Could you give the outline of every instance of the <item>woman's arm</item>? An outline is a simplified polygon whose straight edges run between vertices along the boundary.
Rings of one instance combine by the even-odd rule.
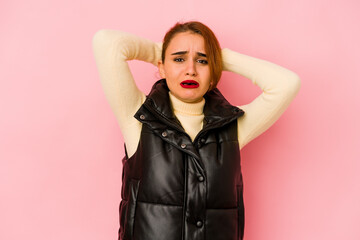
[[[232,51],[229,49],[223,49],[222,54],[225,71],[230,71],[241,75],[251,80],[254,84],[259,86],[263,91],[259,96],[250,103],[239,107],[245,111],[244,116],[238,119],[238,136],[240,147],[241,148],[268,129],[281,115],[289,105],[300,89],[300,80],[298,75],[287,69],[270,62],[245,55]]]
[[[157,66],[157,62],[161,57],[161,46],[147,39],[128,33],[115,30],[104,30],[97,31],[93,38],[93,50],[100,77],[101,83],[107,99],[118,121],[122,131],[135,120],[133,116],[145,99],[145,94],[138,89],[126,61],[135,59],[151,63]]]
[[[135,59],[145,61],[156,65],[161,58],[161,43],[156,43],[144,38],[128,33],[115,30],[100,30],[93,36],[93,50],[103,89],[107,99],[116,117],[124,139],[128,156],[132,156],[135,152],[140,138],[141,128],[141,123],[133,117],[135,113],[145,100],[145,94],[138,89],[126,61]]]

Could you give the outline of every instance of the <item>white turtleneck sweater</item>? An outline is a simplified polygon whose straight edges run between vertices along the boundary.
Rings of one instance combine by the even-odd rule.
[[[100,30],[93,36],[93,50],[101,81],[105,95],[116,117],[126,145],[128,157],[132,156],[136,151],[139,142],[142,125],[138,120],[133,117],[145,100],[145,94],[138,89],[128,66],[127,60],[141,60],[157,66],[158,62],[161,58],[161,52],[162,44],[128,33],[115,30]],[[244,110],[245,114],[238,119],[238,139],[240,149],[269,128],[282,114],[296,95],[300,88],[300,80],[297,74],[276,64],[232,51],[228,49],[222,49],[224,71],[234,72],[247,78],[262,89],[262,93],[250,103],[238,107]],[[203,125],[203,108],[206,100],[196,103],[186,103],[178,99],[169,92],[170,102],[175,115],[193,141]]]

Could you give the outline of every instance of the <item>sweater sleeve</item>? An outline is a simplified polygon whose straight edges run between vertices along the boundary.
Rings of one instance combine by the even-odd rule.
[[[273,63],[235,52],[229,49],[223,49],[222,52],[224,70],[239,74],[251,80],[253,84],[259,86],[263,92],[250,103],[239,107],[245,111],[244,116],[238,119],[238,136],[240,147],[241,148],[268,129],[282,114],[299,91],[300,87],[300,80],[297,74],[287,69]]]
[[[161,56],[161,45],[150,40],[128,33],[116,30],[110,30],[104,29],[95,33],[92,42],[93,50],[102,86],[106,97],[117,119],[122,132],[136,120],[133,116],[145,99],[145,94],[140,91],[136,85],[126,60],[139,60],[151,63],[156,66]]]

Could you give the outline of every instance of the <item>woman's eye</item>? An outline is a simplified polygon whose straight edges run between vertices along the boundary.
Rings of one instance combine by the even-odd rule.
[[[208,62],[209,61],[205,60],[200,59],[199,61],[198,59],[198,62],[204,64],[208,64]]]
[[[183,62],[185,60],[182,58],[175,58],[174,61],[177,62]]]

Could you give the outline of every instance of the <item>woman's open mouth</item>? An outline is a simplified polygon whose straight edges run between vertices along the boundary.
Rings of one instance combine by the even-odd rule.
[[[184,81],[183,81],[179,84],[184,88],[197,88],[199,87],[199,83],[193,80],[186,80]]]

